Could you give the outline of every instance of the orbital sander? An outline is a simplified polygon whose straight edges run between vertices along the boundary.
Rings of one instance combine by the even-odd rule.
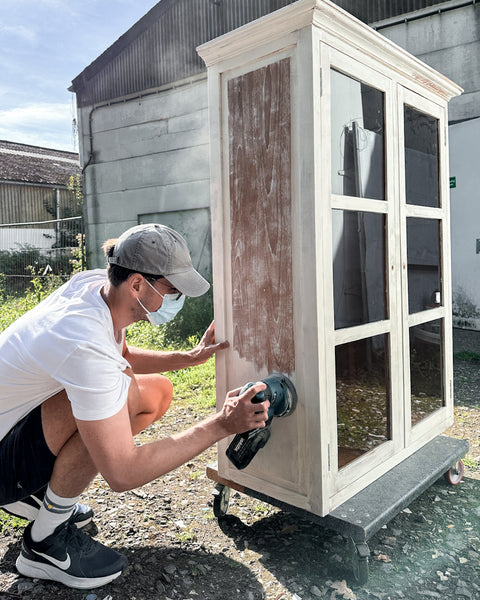
[[[262,380],[266,385],[266,389],[256,394],[252,399],[252,403],[261,403],[269,399],[268,418],[263,428],[256,428],[235,436],[227,448],[226,455],[237,469],[243,469],[248,466],[258,451],[265,446],[271,435],[271,425],[274,417],[284,417],[289,415],[295,410],[297,402],[297,395],[294,385],[285,375],[275,373]],[[240,395],[255,383],[249,382],[240,390]]]

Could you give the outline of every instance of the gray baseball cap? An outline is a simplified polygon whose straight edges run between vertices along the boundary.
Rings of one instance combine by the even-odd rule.
[[[195,297],[201,296],[208,291],[210,284],[194,269],[186,242],[178,232],[164,225],[158,224],[144,224],[130,228],[121,235],[115,244],[112,256],[108,258],[108,262],[140,273],[164,276],[176,288],[186,296]]]

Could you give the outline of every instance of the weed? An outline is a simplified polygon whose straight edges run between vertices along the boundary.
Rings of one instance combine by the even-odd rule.
[[[470,457],[464,457],[462,460],[465,466],[469,468],[472,471],[476,471],[480,470],[480,464],[477,460],[469,458]]]
[[[268,506],[264,504],[255,504],[253,508],[254,512],[258,515],[264,515],[270,512],[271,507]]]
[[[8,514],[0,510],[0,532],[4,535],[11,533],[18,530],[22,530],[26,525],[26,521],[20,518],[15,517]]]
[[[188,529],[183,530],[175,533],[175,537],[179,542],[184,543],[194,542],[196,540],[196,536],[194,532],[193,532]]]

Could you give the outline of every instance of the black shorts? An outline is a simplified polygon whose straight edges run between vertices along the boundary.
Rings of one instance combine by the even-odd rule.
[[[50,450],[47,445],[44,437],[41,419],[41,405],[33,410],[15,425],[0,442],[0,506],[17,501],[34,493],[43,487],[49,482],[53,469],[56,457]]]

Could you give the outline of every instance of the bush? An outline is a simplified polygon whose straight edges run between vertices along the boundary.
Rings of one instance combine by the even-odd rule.
[[[51,277],[53,275],[60,278],[64,281],[69,278],[72,272],[72,259],[71,255],[59,250],[52,250],[45,252],[26,244],[20,246],[17,250],[4,250],[0,251],[0,271],[4,278],[4,287],[10,293],[19,293],[23,294],[33,283],[28,277],[33,277],[38,280]]]
[[[132,345],[154,349],[165,348],[181,348],[190,347],[194,341],[198,341],[210,324],[213,318],[213,301],[212,290],[200,298],[187,298],[183,308],[177,316],[171,321],[162,326],[156,327],[147,322],[141,321],[130,326],[127,331],[127,342]],[[31,287],[25,293],[23,299],[20,303],[27,311],[63,284],[65,278],[51,274],[41,277],[38,268],[31,266],[26,268],[32,278],[29,282]],[[8,301],[10,295],[6,290],[6,278],[0,273],[0,300]]]
[[[197,298],[187,298],[183,308],[177,316],[170,322],[164,325],[164,339],[167,344],[181,344],[187,342],[191,336],[200,338],[208,327],[213,319],[213,298],[212,287],[206,294]]]

